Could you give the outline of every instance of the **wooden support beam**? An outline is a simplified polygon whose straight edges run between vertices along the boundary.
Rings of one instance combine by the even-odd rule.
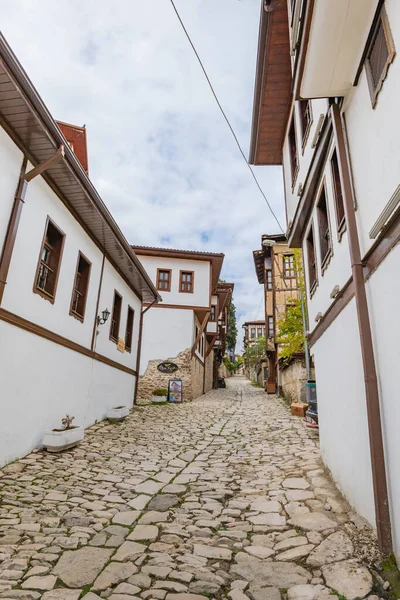
[[[214,346],[218,336],[216,333],[212,338],[210,342],[209,343],[206,354],[206,358],[208,357],[212,350]]]
[[[202,323],[199,331],[192,347],[191,354],[192,358],[194,356],[195,350],[200,339],[204,331],[208,321],[210,314],[211,311],[208,311],[205,316]]]
[[[57,151],[51,158],[44,162],[39,164],[34,168],[29,171],[25,176],[25,181],[29,183],[32,179],[41,174],[49,168],[53,163],[58,161],[60,158],[64,157],[65,152],[64,151],[64,145],[60,145],[59,149]]]

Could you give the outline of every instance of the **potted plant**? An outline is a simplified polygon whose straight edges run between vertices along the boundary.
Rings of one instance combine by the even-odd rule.
[[[129,413],[129,408],[126,406],[119,406],[108,409],[107,418],[110,420],[120,421],[126,418],[126,417]]]
[[[73,426],[72,422],[75,418],[68,415],[61,420],[62,428],[52,430],[45,433],[43,441],[43,446],[50,452],[57,452],[74,447],[76,445],[84,438],[84,428],[79,426]]]
[[[167,402],[168,391],[169,390],[160,388],[154,390],[151,399],[152,403],[157,404]]]

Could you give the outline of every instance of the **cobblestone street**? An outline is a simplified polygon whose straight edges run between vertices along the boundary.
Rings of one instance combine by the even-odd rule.
[[[242,377],[230,379],[228,389],[213,391],[191,403],[181,405],[137,407],[123,424],[103,422],[86,431],[84,442],[72,450],[57,455],[39,451],[0,470],[0,597],[16,599],[75,600],[85,595],[86,600],[102,597],[117,600],[135,599],[198,600],[205,598],[240,600],[303,600],[326,599],[331,589],[351,600],[372,594],[373,581],[365,562],[374,556],[374,543],[359,519],[350,510],[322,468],[315,431],[309,432],[300,419],[292,417],[283,402],[252,386]]]

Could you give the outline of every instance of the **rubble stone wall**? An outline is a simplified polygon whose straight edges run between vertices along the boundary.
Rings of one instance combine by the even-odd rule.
[[[300,359],[295,359],[287,368],[283,369],[281,368],[279,372],[279,391],[281,396],[290,404],[294,402],[301,402],[305,401],[305,384],[307,380],[304,360]]]
[[[212,350],[209,355],[206,359],[205,366],[206,371],[205,380],[205,392],[207,392],[213,389],[213,369],[214,357],[214,353]]]
[[[191,361],[191,373],[192,395],[192,399],[196,398],[203,394],[204,372],[204,366],[199,359],[194,356]]]
[[[192,392],[191,353],[191,349],[187,349],[174,357],[168,358],[168,360],[178,365],[178,371],[172,374],[165,374],[158,371],[157,366],[163,361],[159,359],[149,361],[144,375],[139,378],[138,395],[138,399],[150,399],[153,391],[157,388],[168,388],[168,383],[170,379],[176,378],[182,380],[183,396],[184,401],[193,400]]]

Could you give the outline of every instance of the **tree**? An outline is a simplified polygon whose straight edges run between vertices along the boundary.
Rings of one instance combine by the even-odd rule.
[[[228,350],[234,352],[237,340],[237,336],[238,332],[236,322],[236,308],[232,300],[229,308],[228,325],[228,329],[226,337],[226,345]]]
[[[304,347],[305,338],[304,334],[301,299],[291,299],[291,303],[286,305],[286,313],[277,323],[277,331],[279,332],[276,340],[280,345],[279,357],[289,359],[292,354],[302,351]],[[305,295],[305,285],[301,250],[294,250],[294,266],[299,289],[304,299]]]
[[[245,362],[248,367],[256,367],[261,361],[265,357],[266,351],[266,341],[265,337],[260,337],[251,345],[248,346],[245,351]]]

